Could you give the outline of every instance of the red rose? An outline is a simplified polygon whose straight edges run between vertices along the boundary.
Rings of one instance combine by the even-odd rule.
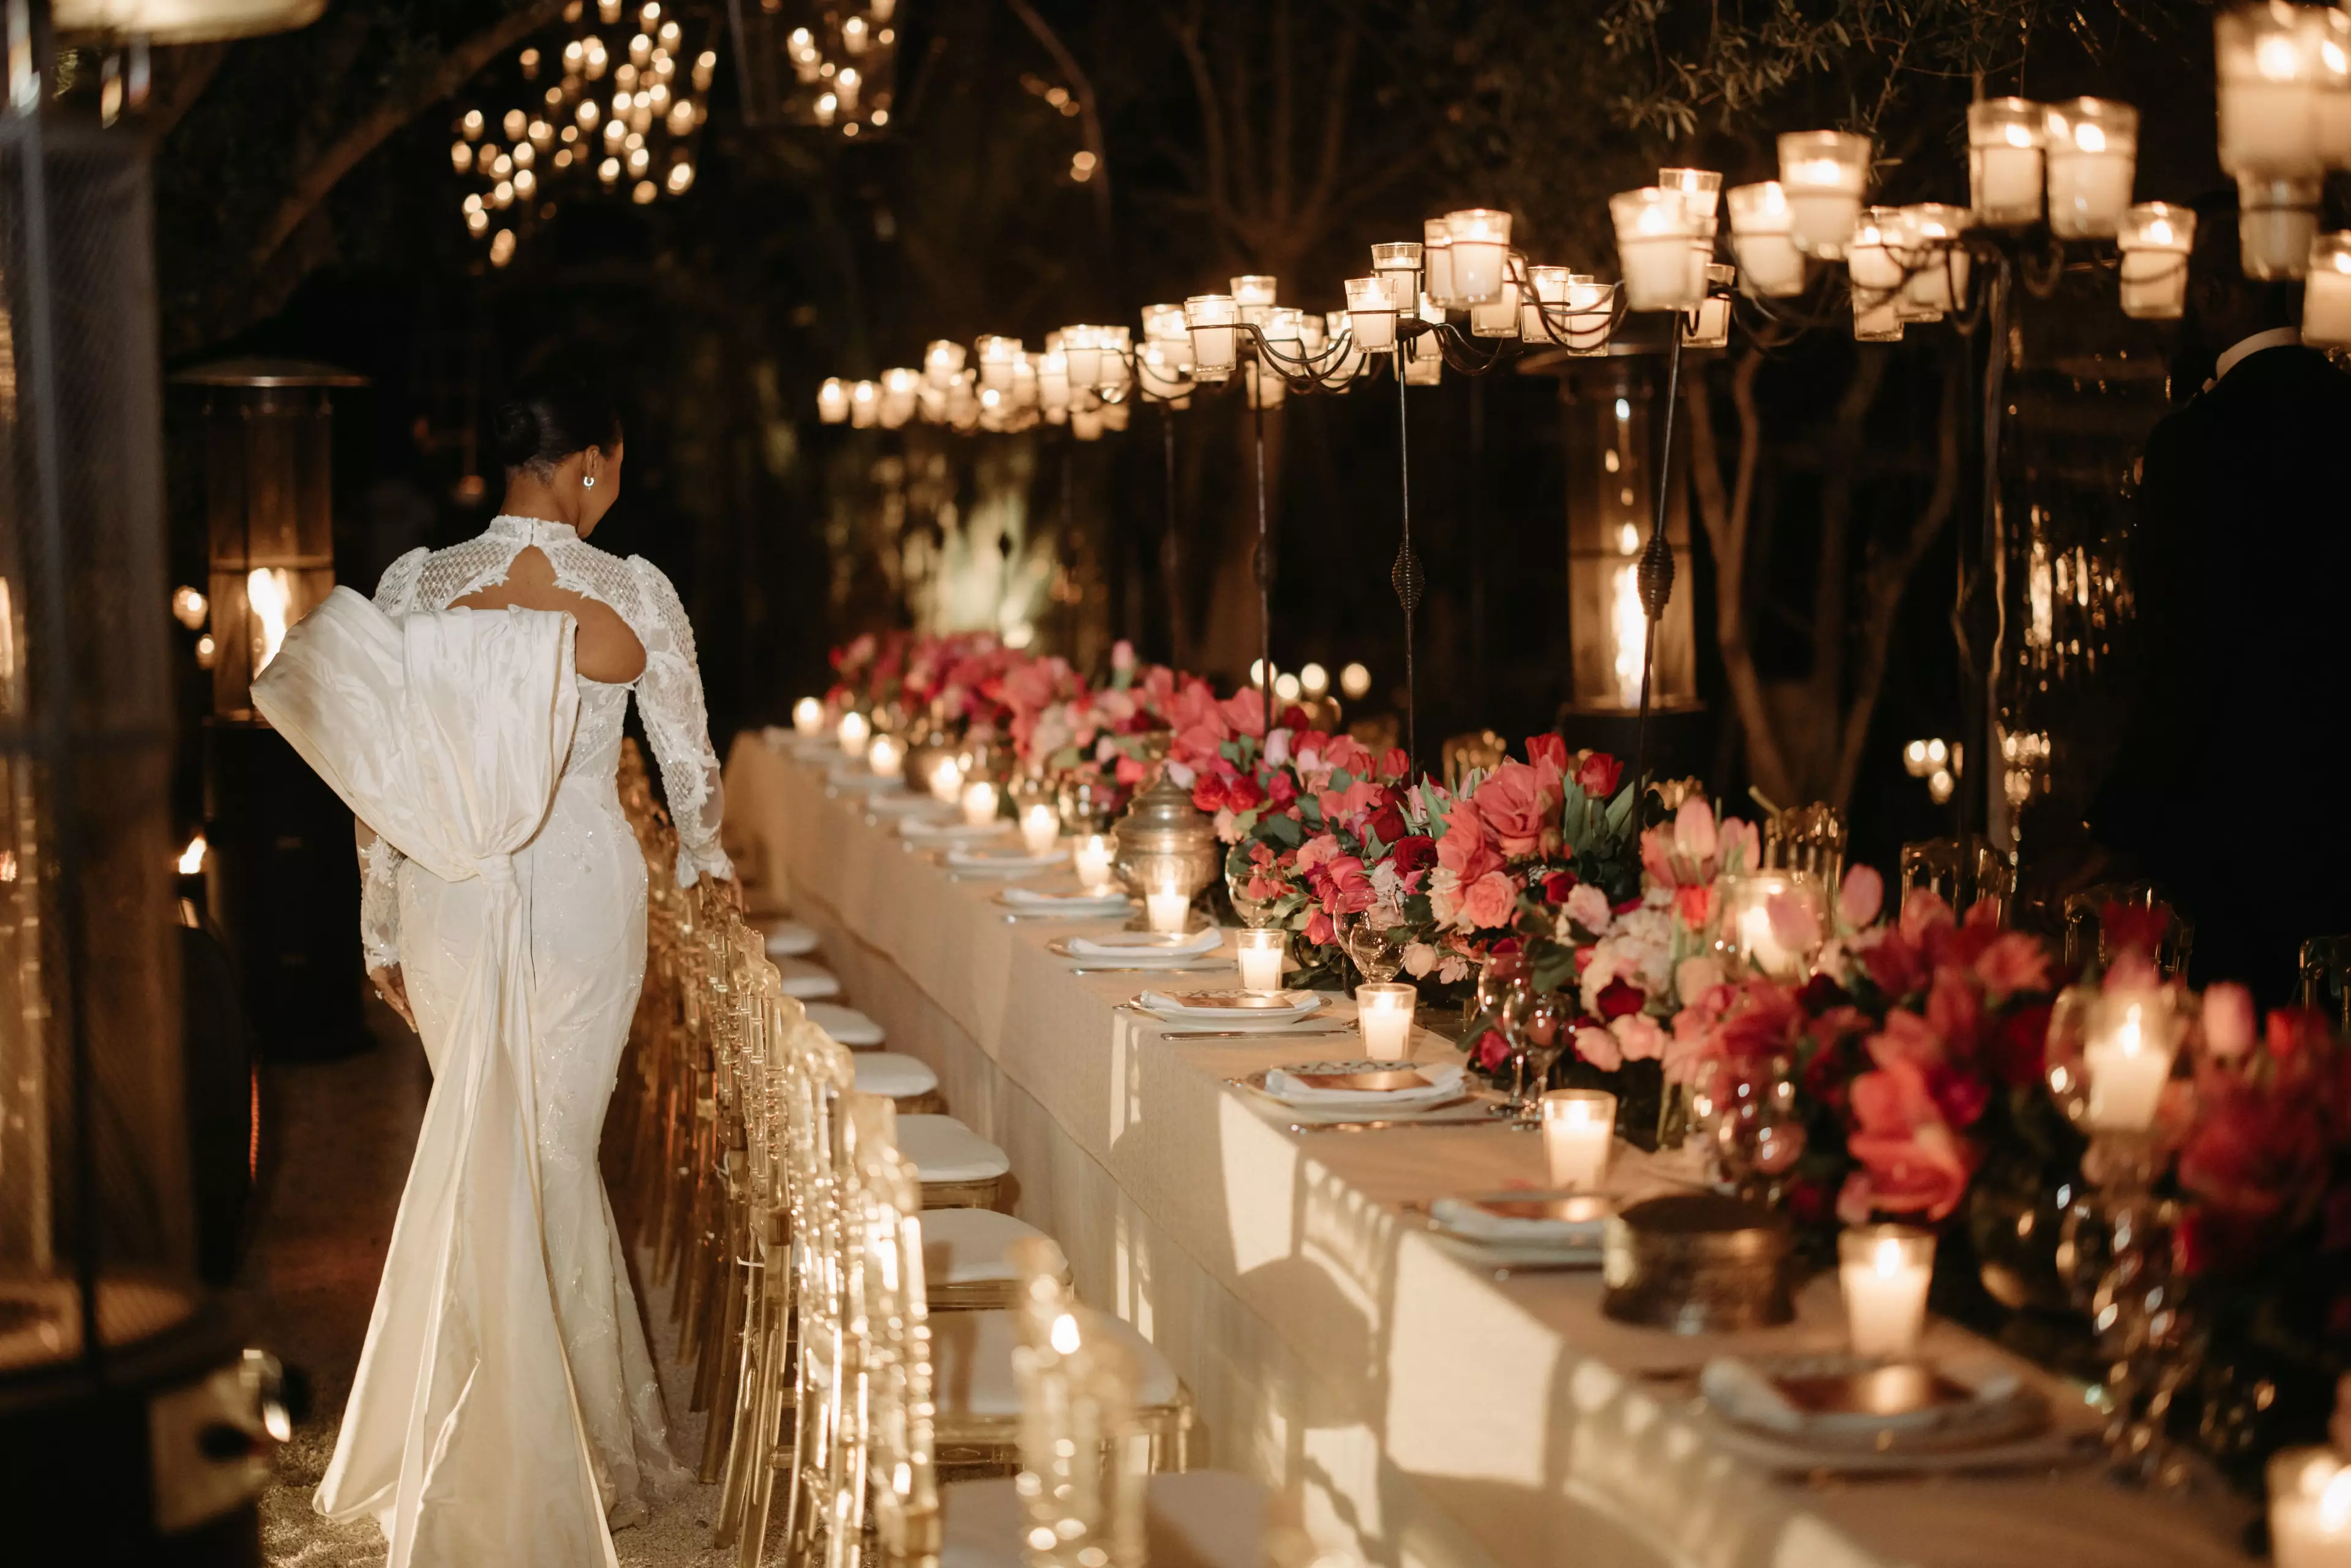
[[[1600,992],[1596,999],[1599,1014],[1605,1020],[1612,1021],[1620,1017],[1638,1012],[1646,1006],[1646,993],[1619,977],[1612,980]]]
[[[1298,797],[1297,784],[1292,775],[1285,770],[1273,775],[1269,790],[1269,800],[1272,810],[1286,811],[1293,807]]]
[[[2109,901],[2100,911],[2100,928],[2108,944],[2116,948],[2135,947],[2152,956],[2157,951],[2170,923],[2170,911],[2164,905],[2141,906]]]
[[[1814,974],[1797,992],[1797,1003],[1808,1014],[1818,1017],[1847,999],[1846,992],[1826,974]]]
[[[1226,785],[1224,792],[1224,805],[1237,812],[1247,811],[1254,809],[1264,802],[1267,795],[1253,776],[1237,776]]]
[[[1384,779],[1394,780],[1406,779],[1412,771],[1409,755],[1402,747],[1390,747],[1378,762],[1378,773]]]
[[[1311,946],[1320,946],[1331,945],[1335,937],[1335,927],[1328,914],[1318,908],[1310,916],[1304,931],[1305,939]]]
[[[1192,797],[1193,804],[1200,810],[1213,815],[1227,805],[1227,787],[1225,781],[1214,774],[1203,774],[1196,783]]]
[[[1563,904],[1569,894],[1578,883],[1578,879],[1572,871],[1558,871],[1546,877],[1543,883],[1543,895],[1546,903],[1554,905]]]
[[[1405,836],[1406,823],[1402,810],[1391,797],[1388,802],[1369,815],[1365,823],[1366,831],[1376,836],[1383,844],[1395,844]]]
[[[1309,722],[1308,716],[1303,708],[1294,704],[1282,708],[1277,727],[1289,729],[1295,733],[1305,729]]]
[[[1612,905],[1613,913],[1620,915],[1631,913],[1640,908],[1644,902],[1643,896],[1637,893]]]
[[[1407,877],[1437,864],[1437,853],[1436,840],[1428,835],[1405,835],[1392,841],[1390,859],[1399,877]]]
[[[1568,753],[1563,740],[1558,734],[1544,734],[1528,737],[1525,745],[1529,763],[1538,763],[1547,758],[1563,775],[1568,769]]]
[[[1479,1065],[1487,1071],[1497,1071],[1509,1062],[1510,1052],[1508,1041],[1499,1031],[1489,1030],[1480,1036],[1476,1045],[1475,1053]]]
[[[1616,789],[1623,772],[1623,763],[1609,754],[1593,752],[1586,756],[1576,768],[1573,774],[1574,781],[1590,796],[1604,799],[1612,796]]]

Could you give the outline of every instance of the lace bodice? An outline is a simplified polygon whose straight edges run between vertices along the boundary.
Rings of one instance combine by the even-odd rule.
[[[620,558],[591,546],[567,525],[501,514],[479,536],[442,550],[415,549],[401,557],[385,571],[375,596],[376,608],[392,616],[444,610],[465,595],[502,583],[520,550],[535,545],[551,563],[558,588],[601,601],[617,612],[645,649],[646,667],[628,686],[580,680],[582,706],[566,776],[610,779],[615,775],[627,692],[633,690],[679,838],[679,885],[692,885],[703,873],[731,878],[734,871],[718,841],[723,807],[719,764],[713,749],[690,621],[667,576],[641,557]],[[361,932],[371,967],[397,962],[396,852],[380,840],[368,859]]]

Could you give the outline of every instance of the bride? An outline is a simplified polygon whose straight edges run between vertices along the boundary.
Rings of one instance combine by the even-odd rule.
[[[733,897],[733,871],[717,841],[722,802],[690,625],[669,580],[642,558],[619,559],[587,543],[620,488],[622,435],[611,405],[576,389],[555,386],[502,407],[495,431],[508,480],[501,514],[475,539],[394,561],[374,596],[375,625],[356,596],[341,592],[308,618],[265,674],[271,718],[359,811],[366,873],[360,922],[371,978],[422,1037],[436,1081],[334,1457],[313,1505],[332,1519],[378,1518],[391,1542],[390,1568],[611,1563],[609,1530],[643,1518],[647,1494],[683,1474],[666,1448],[661,1398],[596,1161],[600,1132],[643,976],[646,947],[645,863],[617,801],[616,773],[625,706],[633,690],[678,833],[680,885],[711,878]],[[510,667],[559,674],[547,791],[516,820],[512,854],[428,866],[419,848],[504,800],[538,788],[526,760],[548,746],[549,697],[525,679],[517,700],[499,685],[506,645],[524,646],[535,631],[569,645],[562,669],[529,652]],[[381,722],[349,715],[353,666],[381,673]],[[501,908],[517,934],[504,982],[481,978]],[[502,1134],[537,1154],[489,1170]],[[512,1076],[512,1116],[484,1111],[504,1074]],[[419,807],[437,789],[449,803]]]

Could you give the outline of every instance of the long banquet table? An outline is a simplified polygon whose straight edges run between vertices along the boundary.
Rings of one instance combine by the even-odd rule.
[[[1405,1205],[1544,1180],[1541,1140],[1498,1127],[1300,1133],[1257,1112],[1226,1080],[1344,1049],[1332,1041],[1165,1040],[1137,1014],[1113,1009],[1149,977],[1076,974],[1046,943],[1081,925],[1005,919],[998,880],[959,880],[867,814],[862,794],[830,789],[822,768],[794,759],[774,735],[739,737],[726,768],[728,838],[751,882],[789,889],[789,908],[821,933],[823,958],[897,1049],[935,1067],[951,1112],[1010,1153],[1017,1213],[1061,1242],[1082,1296],[1127,1318],[1165,1352],[1196,1398],[1201,1428],[1193,1460],[1246,1471],[1280,1490],[1319,1539],[1352,1537],[1365,1561],[1395,1568],[1672,1563],[1717,1568],[1844,1568],[1915,1563],[1971,1568],[2238,1563],[2225,1504],[2191,1507],[2107,1484],[2093,1463],[2052,1474],[1845,1479],[1780,1478],[1728,1452],[1711,1416],[1693,1405],[1691,1374],[1727,1337],[1671,1335],[1605,1319],[1596,1274],[1556,1271],[1497,1280],[1437,1246]],[[1833,1281],[1813,1282],[1791,1327],[1737,1337],[1744,1350],[1839,1348],[1844,1326]],[[1928,1349],[1966,1338],[1938,1322]],[[1424,1035],[1421,1055],[1451,1049]]]

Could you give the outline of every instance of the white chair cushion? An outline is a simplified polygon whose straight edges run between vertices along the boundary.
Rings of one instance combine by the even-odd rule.
[[[772,958],[799,957],[813,951],[819,946],[819,936],[813,927],[797,920],[782,919],[767,925],[765,939],[767,955]]]
[[[1008,1157],[1001,1148],[975,1134],[968,1126],[950,1115],[920,1114],[897,1117],[899,1151],[915,1166],[922,1183],[981,1182],[1006,1175],[1009,1169]]]
[[[935,1396],[941,1414],[981,1417],[1017,1417],[1020,1413],[1019,1393],[1011,1356],[1018,1339],[1014,1313],[1005,1311],[941,1312],[929,1320],[933,1347]],[[1144,1408],[1170,1406],[1178,1398],[1179,1385],[1176,1372],[1162,1354],[1123,1319],[1081,1308],[1084,1332],[1113,1336],[1129,1349],[1142,1375],[1136,1402]]]
[[[1146,1482],[1146,1558],[1152,1568],[1263,1568],[1268,1493],[1257,1482],[1233,1472],[1208,1470],[1149,1476]],[[943,1534],[940,1568],[1019,1568],[1024,1561],[1019,1543],[1026,1523],[1015,1479],[1008,1479],[955,1482],[940,1489]]]
[[[1016,1217],[979,1208],[925,1210],[921,1218],[925,1274],[928,1286],[984,1284],[1008,1281],[1018,1277],[1006,1254],[1014,1242],[1044,1234]]]
[[[931,1092],[938,1089],[937,1074],[929,1065],[914,1057],[901,1053],[880,1051],[858,1052],[853,1059],[855,1073],[854,1086],[858,1092],[893,1099],[904,1099]]]
[[[781,989],[785,995],[807,1000],[821,999],[839,996],[841,990],[841,981],[831,972],[806,959],[785,957],[775,961],[780,976]]]
[[[837,1043],[852,1049],[879,1047],[885,1039],[884,1031],[875,1020],[855,1009],[833,1003],[818,1001],[809,1003],[805,1009],[807,1018]]]

